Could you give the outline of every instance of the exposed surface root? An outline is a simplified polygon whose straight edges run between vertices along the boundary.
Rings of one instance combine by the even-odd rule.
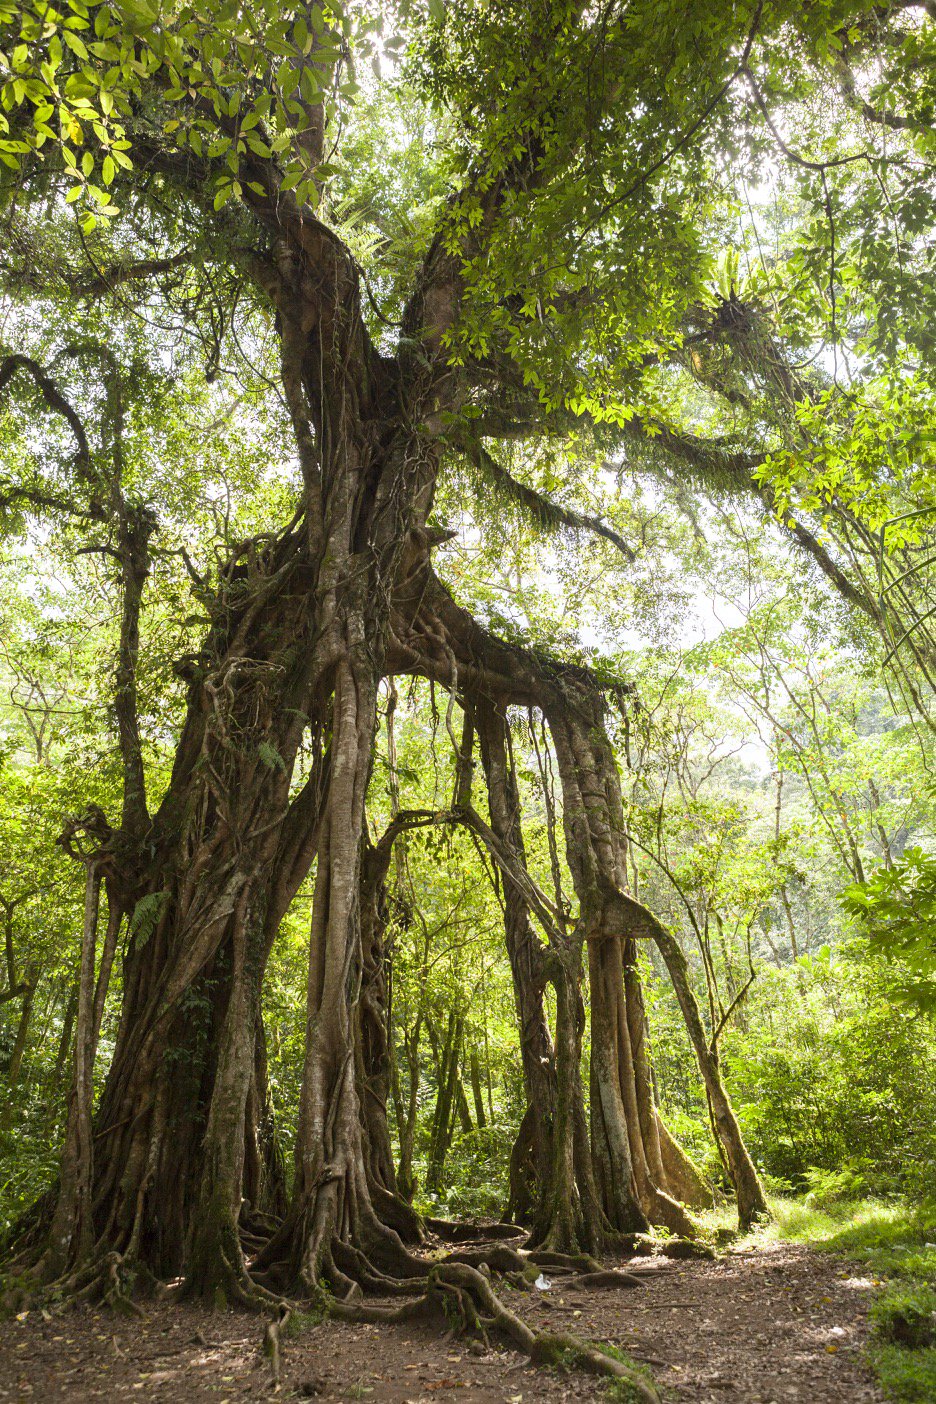
[[[574,1332],[589,1342],[612,1341],[653,1368],[660,1393],[685,1400],[691,1396],[733,1404],[763,1404],[764,1399],[820,1401],[824,1404],[884,1404],[863,1360],[869,1337],[868,1296],[834,1257],[802,1247],[771,1243],[709,1263],[700,1261],[649,1274],[641,1292],[584,1292],[566,1295],[566,1303],[582,1310],[579,1318],[546,1310],[551,1295],[504,1296],[505,1303],[536,1329]],[[144,1304],[145,1320],[94,1311],[69,1312],[64,1304],[0,1319],[0,1380],[10,1396],[57,1404],[150,1397],[154,1404],[216,1404],[224,1396],[234,1404],[255,1404],[272,1397],[269,1360],[260,1347],[269,1312],[250,1321],[241,1311],[219,1313],[208,1303],[175,1303],[161,1297]],[[301,1314],[283,1331],[281,1398],[346,1399],[361,1395],[378,1404],[399,1404],[402,1396],[460,1404],[484,1404],[523,1393],[524,1404],[610,1404],[599,1376],[531,1367],[527,1357],[489,1330],[491,1349],[479,1338],[445,1339],[448,1323],[421,1321],[370,1325],[327,1318],[313,1330],[305,1331]],[[835,1354],[815,1346],[827,1337],[840,1343]]]
[[[604,1271],[602,1264],[590,1254],[568,1254],[546,1249],[533,1249],[527,1255],[528,1261],[536,1265],[574,1272],[592,1273]]]
[[[456,1264],[440,1264],[430,1277],[430,1294],[437,1286],[446,1289],[457,1303],[461,1322],[469,1328],[497,1329],[537,1363],[580,1367],[591,1372],[627,1382],[636,1397],[650,1404],[660,1404],[660,1396],[655,1387],[644,1377],[600,1347],[565,1333],[540,1332],[531,1327],[502,1303],[483,1274],[468,1265]]]
[[[500,1300],[490,1283],[490,1270],[506,1273],[519,1286],[529,1287],[522,1275],[532,1262],[570,1275],[568,1286],[586,1288],[637,1287],[641,1279],[626,1273],[605,1269],[588,1255],[569,1255],[545,1251],[524,1256],[505,1243],[481,1244],[449,1255],[444,1261],[431,1264],[404,1253],[405,1264],[417,1267],[414,1275],[393,1275],[376,1266],[366,1254],[351,1244],[335,1241],[321,1259],[322,1277],[332,1290],[305,1300],[288,1300],[252,1276],[239,1253],[224,1252],[214,1258],[211,1276],[214,1297],[266,1315],[262,1347],[270,1362],[272,1387],[277,1391],[281,1378],[284,1328],[292,1312],[311,1304],[339,1319],[388,1324],[424,1318],[442,1322],[450,1330],[463,1330],[480,1335],[486,1341],[495,1332],[540,1364],[582,1369],[626,1382],[637,1400],[660,1404],[660,1396],[651,1382],[601,1346],[565,1333],[542,1332],[521,1319]],[[141,1270],[125,1255],[113,1252],[99,1256],[53,1286],[57,1296],[104,1303],[116,1311],[142,1315],[131,1294],[142,1285]],[[203,1275],[198,1281],[191,1277],[171,1293],[180,1297],[204,1294],[209,1285]],[[364,1301],[363,1293],[406,1298],[398,1303]]]
[[[454,1243],[463,1243],[484,1242],[496,1240],[513,1240],[522,1238],[527,1234],[526,1230],[513,1224],[499,1223],[487,1225],[458,1222],[429,1217],[423,1221],[427,1229],[443,1240]]]
[[[567,1284],[570,1288],[583,1290],[594,1289],[633,1288],[644,1285],[637,1275],[611,1269],[581,1274],[574,1277]]]
[[[333,1302],[330,1313],[342,1319],[379,1323],[401,1322],[421,1318],[442,1318],[451,1329],[474,1331],[486,1339],[489,1332],[498,1332],[537,1363],[579,1368],[626,1382],[636,1398],[650,1404],[660,1404],[660,1396],[651,1382],[603,1348],[565,1333],[544,1332],[534,1329],[502,1303],[484,1272],[454,1256],[433,1266],[419,1296],[397,1306],[356,1302]],[[601,1270],[578,1279],[585,1286],[637,1286],[640,1280],[623,1273]]]
[[[716,1256],[713,1248],[707,1244],[693,1240],[679,1237],[658,1239],[646,1234],[620,1235],[617,1245],[631,1256],[660,1256],[678,1260],[689,1259],[711,1259]]]
[[[477,1268],[485,1264],[493,1271],[505,1274],[517,1272],[521,1273],[527,1268],[527,1259],[514,1249],[502,1244],[493,1244],[487,1247],[460,1250],[446,1255],[445,1262],[465,1264]]]
[[[43,1281],[44,1257],[32,1266],[17,1284],[16,1306],[34,1304],[43,1308],[50,1306],[60,1309],[80,1303],[109,1306],[116,1313],[132,1316],[142,1316],[142,1311],[132,1297],[142,1276],[151,1284],[150,1276],[137,1265],[129,1254],[111,1251],[96,1253],[57,1278]]]

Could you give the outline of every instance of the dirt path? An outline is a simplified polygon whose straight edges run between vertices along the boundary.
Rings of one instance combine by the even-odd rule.
[[[510,1304],[536,1324],[560,1326],[590,1339],[610,1341],[648,1364],[667,1398],[701,1404],[847,1404],[869,1404],[882,1398],[864,1366],[865,1314],[872,1283],[836,1260],[797,1246],[779,1245],[733,1252],[713,1263],[637,1259],[629,1266],[645,1279],[640,1289],[582,1293],[563,1288],[557,1278],[547,1293],[504,1293]],[[86,1400],[227,1401],[272,1398],[269,1367],[260,1352],[261,1327],[255,1317],[191,1307],[155,1306],[138,1322],[86,1310],[48,1319],[33,1311],[25,1319],[0,1323],[0,1400],[77,1402]],[[436,1404],[444,1399],[466,1404],[555,1404],[568,1400],[608,1400],[602,1381],[532,1367],[519,1354],[457,1339],[447,1341],[430,1328],[357,1326],[327,1321],[286,1342],[280,1399],[365,1400],[378,1404]]]

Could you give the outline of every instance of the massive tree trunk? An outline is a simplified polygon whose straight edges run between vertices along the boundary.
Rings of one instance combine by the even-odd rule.
[[[362,856],[365,842],[365,805],[377,724],[377,689],[384,672],[392,599],[415,536],[428,548],[421,528],[430,504],[436,458],[422,425],[429,408],[422,396],[432,393],[432,378],[410,352],[403,368],[418,386],[402,414],[397,415],[397,383],[387,383],[383,364],[370,351],[360,318],[356,272],[348,259],[336,271],[336,296],[326,318],[308,336],[292,301],[281,301],[287,391],[295,353],[302,384],[319,384],[317,402],[298,392],[290,398],[294,418],[306,434],[305,406],[312,416],[314,453],[321,490],[320,510],[311,524],[320,535],[314,616],[317,634],[329,642],[330,762],[318,830],[307,993],[306,1044],[296,1147],[293,1201],[283,1226],[258,1261],[268,1274],[310,1293],[324,1278],[342,1296],[388,1269],[426,1270],[404,1251],[399,1235],[379,1215],[368,1159],[355,1058],[357,1008],[364,966],[361,925]],[[408,315],[411,336],[422,335],[431,312],[429,291],[417,296]],[[319,232],[315,255],[327,263],[337,257],[326,235]],[[314,240],[302,226],[305,254]]]
[[[280,843],[291,837],[286,820],[289,782],[309,703],[315,661],[297,597],[286,595],[286,608],[259,610],[254,600],[223,637],[211,640],[194,693],[170,789],[153,826],[156,854],[132,894],[131,936],[124,962],[123,1004],[115,1052],[99,1108],[95,1135],[94,1224],[102,1249],[129,1254],[159,1276],[174,1275],[188,1267],[193,1289],[227,1288],[242,1268],[236,1236],[263,967],[282,912],[270,892]],[[286,546],[270,560],[253,564],[253,588],[262,599],[263,585],[292,574],[295,565]]]
[[[711,1206],[712,1194],[699,1169],[667,1129],[656,1107],[647,1038],[648,1025],[637,961],[637,942],[630,937],[623,946],[624,985],[627,1023],[632,1060],[640,1131],[649,1172],[656,1186],[678,1201],[695,1210]]]
[[[627,1004],[627,983],[635,979],[624,964],[627,943],[619,938],[592,942],[589,947],[592,1007],[592,1142],[605,1210],[615,1227],[626,1231],[645,1226],[634,1212],[635,1200],[646,1220],[687,1236],[697,1233],[697,1226],[670,1191],[663,1166],[657,1122],[650,1094],[648,1069]],[[622,1203],[620,1173],[630,1160],[633,1191]],[[626,1147],[615,1142],[618,1137],[627,1141]]]
[[[615,1230],[629,1232],[655,1222],[683,1235],[698,1232],[690,1215],[667,1191],[649,1083],[649,1067],[643,1047],[642,1008],[638,1010],[636,980],[632,958],[625,959],[626,940],[632,933],[627,920],[626,837],[617,768],[606,730],[602,695],[590,680],[586,683],[564,682],[559,698],[546,706],[561,775],[567,858],[580,906],[579,921],[582,937],[588,943],[592,1022],[591,1090],[592,1150],[604,1217]]]
[[[293,523],[277,536],[262,535],[234,553],[216,588],[198,587],[213,619],[205,646],[188,665],[189,707],[168,790],[153,821],[145,812],[133,704],[134,627],[123,630],[119,696],[126,777],[123,821],[110,849],[117,908],[131,918],[119,1029],[92,1136],[81,1135],[80,1170],[87,1184],[79,1231],[58,1236],[42,1264],[51,1275],[116,1254],[162,1277],[185,1273],[191,1290],[249,1292],[238,1236],[263,971],[276,930],[293,893],[317,859],[308,987],[308,1030],[293,1205],[288,1219],[295,1278],[310,1287],[338,1241],[355,1243],[381,1236],[370,1197],[354,1058],[355,1011],[362,973],[360,893],[363,808],[376,726],[376,700],[391,600],[406,549],[430,507],[440,404],[431,362],[451,311],[451,276],[440,244],[431,251],[406,318],[405,348],[391,365],[371,347],[361,317],[357,269],[340,240],[274,189],[250,201],[276,243],[250,267],[277,311],[285,392],[303,478],[303,498]],[[320,760],[299,796],[289,796],[298,748],[305,735],[314,740]],[[85,1027],[95,945],[96,911],[89,908],[85,946]],[[81,1036],[81,1116],[91,1115],[87,1039]],[[125,587],[125,603],[138,611],[145,560]],[[66,1174],[57,1219],[76,1218]]]
[[[107,853],[111,918],[130,917],[122,1009],[114,1054],[91,1137],[87,1037],[82,1033],[80,1171],[85,1208],[74,1214],[66,1175],[57,1218],[74,1221],[43,1262],[50,1273],[123,1261],[162,1277],[184,1274],[188,1289],[256,1299],[238,1234],[258,1111],[256,1042],[263,974],[274,937],[292,896],[315,862],[303,1070],[292,1199],[286,1217],[253,1264],[268,1285],[314,1293],[324,1278],[339,1296],[429,1270],[405,1250],[399,1231],[418,1236],[418,1222],[396,1194],[372,1076],[385,1085],[380,1044],[379,886],[368,872],[365,815],[381,677],[396,672],[425,672],[454,693],[491,699],[486,743],[493,824],[486,829],[514,891],[508,921],[529,1082],[542,1123],[535,1136],[538,1190],[535,1237],[550,1248],[598,1250],[613,1228],[645,1221],[636,1193],[619,1070],[612,1066],[608,1037],[614,1018],[623,1047],[623,986],[608,1002],[600,1085],[601,1123],[611,1167],[597,1185],[581,1087],[583,949],[625,936],[620,795],[594,680],[493,641],[439,586],[428,563],[433,536],[426,528],[445,414],[457,408],[461,385],[441,346],[454,314],[456,278],[441,238],[433,245],[405,317],[400,352],[392,363],[373,351],[362,323],[356,265],[332,233],[277,194],[249,198],[277,241],[252,267],[277,312],[285,394],[304,483],[295,521],[278,536],[260,536],[237,550],[214,590],[199,587],[213,620],[204,648],[190,664],[188,711],[167,793],[153,821],[144,811],[136,731],[125,727],[125,815]],[[544,708],[559,758],[567,852],[580,910],[574,927],[535,893],[525,870],[514,782],[507,763],[503,717],[510,703]],[[85,967],[84,1031],[96,939],[96,898],[90,888]],[[554,1074],[542,1006],[543,973],[556,991]],[[525,911],[533,903],[549,934],[548,960],[541,967]],[[313,770],[297,796],[290,787],[303,738],[312,741]],[[140,588],[124,596],[138,610]]]
[[[594,689],[568,681],[556,689],[556,698],[545,708],[555,748],[562,788],[567,860],[579,902],[578,940],[588,942],[592,1013],[592,1150],[603,1215],[613,1229],[624,1232],[647,1227],[647,1216],[639,1197],[624,1098],[631,1092],[625,1019],[619,1018],[623,1000],[623,974],[619,955],[621,931],[616,903],[625,881],[623,822],[615,765],[605,731],[600,699]]]

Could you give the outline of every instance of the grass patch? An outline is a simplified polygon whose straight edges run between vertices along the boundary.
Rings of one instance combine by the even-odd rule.
[[[820,1207],[805,1200],[772,1199],[773,1222],[754,1233],[750,1241],[800,1242],[863,1264],[880,1290],[869,1312],[874,1334],[867,1354],[889,1397],[904,1404],[931,1404],[936,1398],[936,1206],[912,1208],[903,1203],[868,1200],[846,1200]]]

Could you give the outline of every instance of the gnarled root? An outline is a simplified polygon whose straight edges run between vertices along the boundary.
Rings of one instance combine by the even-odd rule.
[[[628,1288],[643,1286],[643,1280],[636,1275],[612,1269],[606,1269],[598,1271],[581,1274],[572,1278],[567,1284],[570,1288],[578,1290]]]
[[[33,1302],[43,1306],[47,1304],[55,1310],[63,1310],[82,1302],[106,1305],[119,1314],[139,1316],[143,1314],[133,1297],[142,1276],[146,1278],[148,1288],[155,1285],[149,1273],[134,1261],[132,1254],[112,1250],[105,1252],[99,1251],[54,1280],[43,1280],[44,1259],[34,1266],[26,1280],[20,1283],[20,1305]]]
[[[526,1236],[526,1230],[513,1224],[500,1222],[488,1225],[464,1223],[428,1217],[423,1220],[425,1227],[437,1237],[445,1241],[455,1243],[482,1243],[495,1240],[513,1240]]]
[[[590,1254],[570,1254],[541,1248],[531,1250],[527,1255],[528,1261],[539,1266],[548,1267],[562,1271],[589,1273],[603,1271],[602,1264]]]
[[[441,1299],[448,1317],[456,1304],[459,1321],[467,1327],[485,1331],[494,1329],[511,1341],[535,1362],[552,1365],[576,1366],[594,1373],[626,1381],[636,1396],[648,1404],[660,1404],[660,1396],[653,1384],[632,1368],[597,1346],[565,1333],[540,1332],[531,1327],[502,1303],[483,1274],[468,1265],[447,1263],[438,1265],[430,1275],[428,1296],[439,1291],[446,1293]]]
[[[568,1334],[537,1331],[504,1305],[494,1291],[486,1275],[470,1264],[449,1259],[433,1266],[419,1296],[397,1306],[344,1301],[333,1303],[328,1310],[337,1318],[376,1323],[393,1323],[441,1316],[450,1328],[476,1332],[486,1338],[492,1330],[506,1338],[537,1363],[579,1368],[627,1382],[637,1398],[649,1404],[660,1404],[660,1397],[653,1384],[631,1367],[600,1347]],[[626,1274],[601,1271],[601,1283],[583,1281],[582,1285],[637,1286],[638,1279],[628,1279]]]
[[[460,1250],[447,1254],[444,1261],[448,1263],[458,1263],[480,1268],[483,1263],[492,1271],[504,1274],[513,1273],[523,1273],[527,1266],[527,1260],[517,1251],[503,1244],[493,1244],[486,1246]]]

